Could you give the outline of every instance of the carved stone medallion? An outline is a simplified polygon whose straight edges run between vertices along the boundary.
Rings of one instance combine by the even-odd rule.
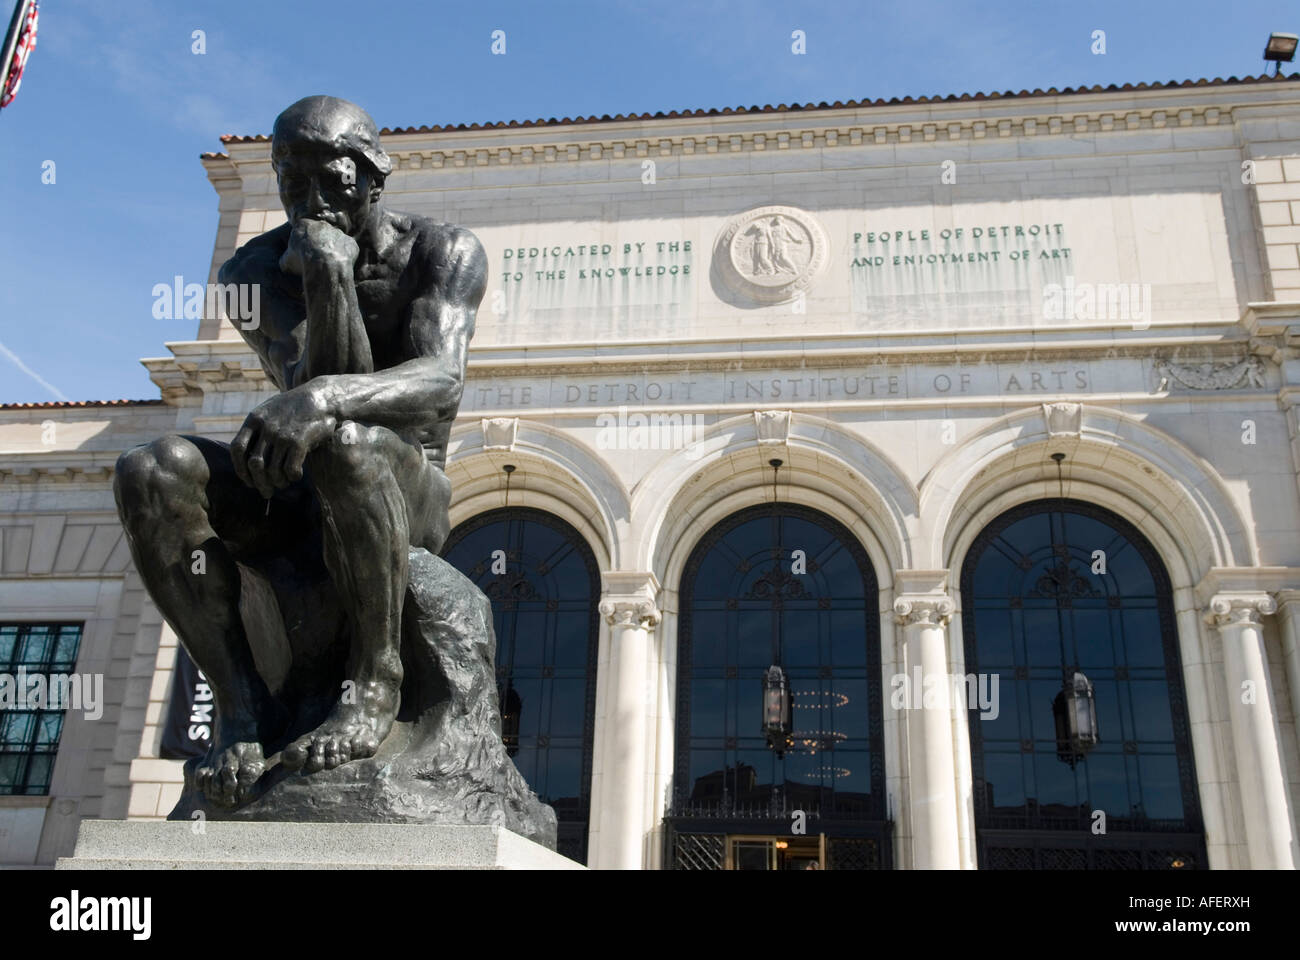
[[[766,206],[751,210],[732,218],[718,235],[714,250],[714,261],[723,280],[732,291],[760,303],[768,304],[792,301],[815,282],[828,263],[829,245],[825,231],[811,215],[796,208],[785,206]]]

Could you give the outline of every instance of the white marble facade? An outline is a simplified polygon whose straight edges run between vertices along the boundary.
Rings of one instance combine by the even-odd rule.
[[[454,524],[502,504],[501,466],[514,463],[510,504],[554,512],[585,536],[603,572],[589,861],[598,868],[661,867],[661,822],[672,773],[678,588],[688,553],[714,522],[773,496],[769,458],[783,459],[779,497],[829,513],[860,538],[878,577],[883,669],[963,670],[959,576],[966,550],[987,522],[1011,506],[1058,493],[1054,452],[1064,453],[1064,492],[1122,515],[1152,542],[1171,577],[1208,853],[1213,868],[1299,866],[1300,761],[1295,726],[1300,678],[1300,82],[1282,80],[1104,92],[384,135],[395,166],[384,192],[391,206],[469,226],[485,243],[492,271],[449,455]],[[269,385],[231,323],[213,315],[178,331],[161,358],[144,360],[163,398],[154,404],[0,408],[0,619],[87,619],[82,657],[107,671],[109,709],[99,723],[68,721],[49,798],[0,798],[0,863],[47,864],[67,850],[78,817],[164,817],[179,794],[179,763],[155,759],[176,641],[139,585],[115,522],[110,475],[118,452],[168,431],[230,438]],[[964,718],[885,710],[885,754],[896,867],[975,867],[970,751]],[[265,138],[242,138],[203,160],[221,209],[210,275],[244,241],[282,222]],[[1260,692],[1250,707],[1235,692],[1249,680]]]

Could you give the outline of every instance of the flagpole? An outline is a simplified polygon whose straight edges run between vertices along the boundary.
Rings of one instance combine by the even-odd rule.
[[[22,26],[26,17],[26,12],[32,0],[18,0],[6,35],[2,58],[0,58],[0,70],[3,74],[0,78],[0,94],[7,88],[12,61],[17,45]]]

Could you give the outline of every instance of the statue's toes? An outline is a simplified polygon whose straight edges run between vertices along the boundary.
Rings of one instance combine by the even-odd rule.
[[[245,759],[240,765],[237,775],[237,785],[235,793],[235,797],[238,802],[244,802],[250,798],[258,781],[265,770],[265,760],[250,761]]]
[[[350,754],[353,759],[358,759],[371,757],[378,751],[378,741],[372,733],[360,733],[351,738],[350,745]]]
[[[237,786],[238,762],[228,755],[218,771],[216,782],[216,792],[225,797],[233,797]]]
[[[301,770],[307,761],[311,742],[310,738],[301,738],[283,749],[281,756],[281,764],[290,770]]]
[[[317,737],[311,741],[307,760],[303,769],[309,773],[316,772],[325,768],[325,749],[329,738]]]

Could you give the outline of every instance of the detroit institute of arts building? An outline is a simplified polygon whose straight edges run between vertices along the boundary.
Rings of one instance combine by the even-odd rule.
[[[504,739],[523,776],[559,816],[561,852],[601,869],[1293,868],[1298,865],[1300,645],[1300,76],[384,131],[389,206],[470,227],[486,246],[491,269],[446,465],[455,490],[445,557],[493,598]],[[173,432],[228,440],[273,388],[229,317],[210,311],[144,362],[161,398],[0,407],[0,671],[102,677],[101,705],[11,702],[0,715],[0,864],[42,866],[69,854],[82,818],[165,818],[180,794],[182,761],[210,736],[211,701],[132,567],[111,494],[114,463],[123,450]],[[284,221],[265,136],[244,136],[201,158],[220,208],[210,276],[241,244]]]

